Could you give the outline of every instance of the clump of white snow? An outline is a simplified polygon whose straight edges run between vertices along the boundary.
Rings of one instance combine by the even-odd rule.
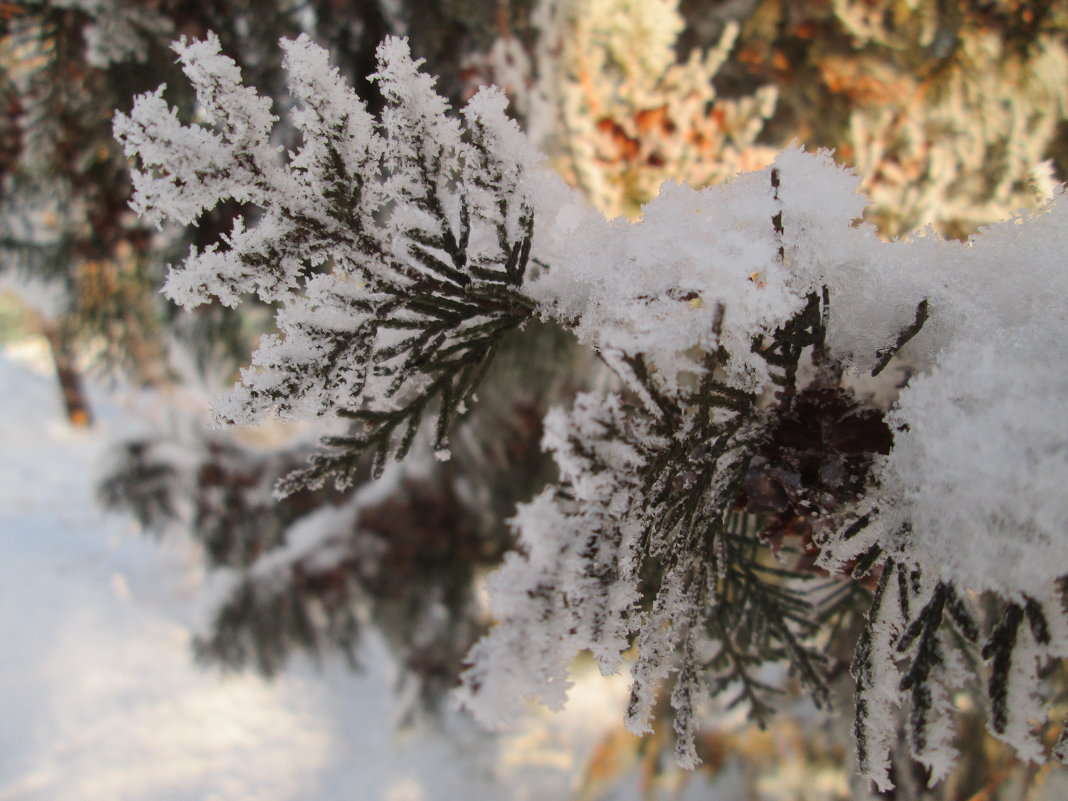
[[[542,305],[545,313],[572,325],[579,339],[599,349],[641,356],[658,371],[664,391],[677,392],[680,376],[695,369],[692,348],[708,353],[723,345],[731,356],[724,368],[734,386],[759,391],[768,381],[766,362],[751,351],[752,336],[774,331],[803,305],[803,295],[796,292],[794,279],[777,258],[779,243],[772,220],[778,211],[769,170],[746,174],[729,183],[700,190],[677,184],[664,184],[660,195],[643,209],[642,219],[634,224],[620,219],[608,223],[596,213],[565,204],[541,204],[539,222],[559,239],[538,253],[553,265],[528,290]]]
[[[1068,383],[1064,347],[1039,346],[1034,337],[1013,338],[1003,334],[987,342],[965,342],[944,353],[930,374],[913,378],[891,419],[896,430],[893,450],[878,472],[887,515],[896,515],[909,522],[912,532],[898,546],[901,557],[919,566],[937,569],[947,578],[975,590],[995,590],[1011,594],[1029,592],[1068,573],[1068,425],[1064,424]]]

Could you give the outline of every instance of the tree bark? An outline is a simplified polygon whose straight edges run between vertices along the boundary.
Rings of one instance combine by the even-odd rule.
[[[73,344],[70,336],[61,326],[53,323],[47,323],[42,326],[42,331],[49,344],[67,416],[72,425],[78,427],[86,427],[92,424],[93,417],[80,372],[77,367]]]

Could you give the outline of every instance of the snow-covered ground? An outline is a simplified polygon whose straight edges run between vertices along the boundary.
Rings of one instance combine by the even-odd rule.
[[[562,716],[534,715],[521,730],[493,739],[462,718],[449,719],[438,729],[394,730],[391,668],[383,646],[371,639],[364,646],[365,673],[354,675],[338,663],[318,670],[302,664],[272,683],[247,675],[224,678],[193,666],[187,646],[202,578],[194,555],[179,542],[156,543],[140,536],[127,519],[103,514],[93,503],[93,484],[109,436],[130,424],[102,388],[93,387],[94,407],[101,421],[90,430],[74,430],[66,424],[45,350],[31,341],[0,351],[0,778],[0,801],[125,801],[284,801],[378,801],[566,799],[573,794],[586,753],[618,714],[619,684],[601,684],[577,697]]]

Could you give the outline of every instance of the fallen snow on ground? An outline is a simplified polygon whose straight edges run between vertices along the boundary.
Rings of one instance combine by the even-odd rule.
[[[139,536],[127,519],[103,514],[94,504],[92,484],[109,438],[132,425],[103,388],[92,387],[99,423],[90,430],[73,430],[65,421],[45,350],[32,341],[0,351],[0,631],[0,800],[157,801],[320,801],[410,801],[567,798],[576,785],[583,759],[606,722],[617,716],[620,685],[596,684],[560,717],[534,713],[518,731],[496,740],[457,716],[439,726],[398,733],[393,727],[392,672],[383,644],[370,637],[363,649],[364,673],[355,675],[337,663],[317,670],[303,664],[271,683],[246,674],[224,678],[193,666],[189,653],[190,624],[204,613],[196,604],[203,578],[194,554],[179,542],[156,543]]]

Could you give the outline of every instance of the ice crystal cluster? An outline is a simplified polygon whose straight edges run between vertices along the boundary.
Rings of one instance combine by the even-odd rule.
[[[467,407],[503,336],[535,317],[568,330],[596,352],[614,375],[607,387],[548,413],[543,443],[559,464],[559,481],[515,512],[516,549],[488,581],[497,625],[473,650],[459,696],[478,718],[493,725],[517,714],[525,698],[563,705],[571,659],[589,650],[606,673],[628,668],[634,684],[626,719],[635,732],[647,729],[660,692],[671,698],[681,763],[695,764],[694,736],[709,698],[722,695],[765,717],[777,691],[764,666],[785,664],[818,701],[826,699],[827,633],[859,606],[868,613],[854,657],[858,765],[881,788],[892,784],[890,753],[901,713],[912,754],[938,781],[952,766],[952,693],[977,672],[988,691],[991,729],[1032,760],[1044,755],[1034,727],[1046,719],[1044,665],[1068,653],[1060,580],[1068,573],[1068,426],[1066,422],[1068,204],[1058,194],[1038,213],[994,225],[966,244],[928,236],[888,243],[859,221],[866,204],[855,178],[824,154],[788,149],[770,167],[707,190],[667,184],[637,222],[608,221],[546,170],[506,112],[503,94],[485,89],[454,116],[400,39],[383,42],[375,77],[385,108],[373,116],[308,38],[283,43],[295,111],[281,121],[210,38],[175,45],[201,106],[201,122],[183,123],[159,91],[138,98],[131,113],[116,116],[115,134],[139,163],[133,206],[151,218],[188,224],[221,200],[234,199],[251,209],[230,233],[173,269],[165,291],[184,305],[256,295],[276,306],[278,335],[265,338],[237,387],[216,408],[221,420],[248,422],[268,416],[350,421],[283,490],[351,480],[365,452],[380,468],[424,435],[445,452],[450,425]],[[889,374],[890,392],[863,392],[855,376]],[[286,125],[300,133],[299,149],[285,153],[274,142]]]

